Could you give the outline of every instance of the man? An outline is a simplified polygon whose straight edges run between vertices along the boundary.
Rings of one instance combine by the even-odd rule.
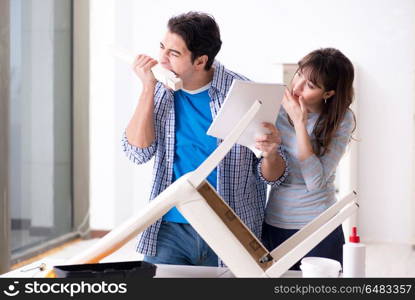
[[[151,200],[181,176],[197,168],[215,149],[218,143],[217,139],[206,135],[207,130],[218,112],[231,84],[234,79],[247,80],[246,78],[228,70],[214,59],[221,47],[221,42],[219,29],[213,17],[203,13],[191,12],[171,18],[168,23],[168,29],[160,45],[160,53],[159,62],[146,55],[138,55],[134,63],[134,71],[140,79],[143,87],[137,107],[127,127],[123,140],[124,151],[133,162],[141,165],[155,156]],[[260,237],[263,220],[266,192],[266,183],[277,186],[284,177],[286,172],[285,163],[278,149],[280,138],[275,126],[271,124],[264,124],[271,132],[257,139],[257,148],[263,151],[263,158],[259,161],[248,148],[236,144],[208,178],[209,182],[255,234]],[[151,226],[142,234],[137,250],[145,255],[144,260],[153,263],[172,264],[218,266],[218,258],[177,209],[173,208],[161,219]],[[150,69],[158,63],[176,74],[183,81],[183,89],[174,92],[157,82]]]

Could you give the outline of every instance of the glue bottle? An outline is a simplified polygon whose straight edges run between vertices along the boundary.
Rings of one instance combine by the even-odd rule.
[[[352,233],[349,238],[349,242],[343,245],[343,277],[365,277],[365,270],[366,266],[365,261],[365,250],[366,248],[364,244],[360,243],[360,238],[357,233],[357,228],[352,226]]]

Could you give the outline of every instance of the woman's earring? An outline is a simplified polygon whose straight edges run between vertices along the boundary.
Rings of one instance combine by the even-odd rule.
[[[324,103],[327,104],[327,98],[324,98]]]

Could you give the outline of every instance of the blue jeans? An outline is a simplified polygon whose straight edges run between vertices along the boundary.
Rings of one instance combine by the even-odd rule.
[[[218,257],[193,228],[190,224],[176,223],[172,222],[162,221],[157,239],[156,256],[144,256],[144,261],[155,264],[195,265],[202,266],[218,266]]]
[[[321,257],[330,258],[339,261],[342,265],[343,257],[343,245],[345,242],[342,228],[343,227],[339,226],[309,252],[303,257],[313,256],[317,257]],[[284,229],[272,226],[264,222],[262,234],[262,241],[264,245],[269,251],[273,250],[298,231],[294,229]],[[300,261],[299,261],[289,269],[292,270],[300,270]]]

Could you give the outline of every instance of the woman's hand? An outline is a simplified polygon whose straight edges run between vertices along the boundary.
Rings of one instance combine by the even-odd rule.
[[[297,99],[286,89],[285,94],[283,99],[282,104],[287,113],[293,122],[296,134],[297,142],[297,160],[303,161],[309,157],[314,154],[313,149],[311,142],[310,137],[307,131],[307,110],[303,101],[303,97],[301,96]]]
[[[255,146],[258,150],[262,151],[262,156],[267,159],[272,158],[270,159],[274,158],[278,155],[277,153],[277,149],[281,142],[281,139],[280,134],[277,128],[273,124],[264,122],[263,127],[269,130],[269,133],[260,136],[255,139],[256,143]]]
[[[293,122],[295,127],[296,126],[302,124],[306,125],[307,123],[307,110],[304,103],[303,98],[301,95],[298,100],[294,97],[288,89],[286,89],[285,92],[282,102],[282,104],[287,113]]]

